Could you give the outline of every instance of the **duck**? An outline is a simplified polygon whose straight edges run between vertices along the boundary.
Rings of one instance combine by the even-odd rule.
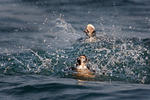
[[[77,73],[73,74],[77,77],[90,78],[94,78],[95,77],[94,72],[90,70],[90,69],[87,65],[88,60],[86,56],[84,55],[82,55],[78,57],[77,60],[75,71]]]
[[[85,29],[84,31],[88,37],[86,40],[88,43],[88,41],[91,42],[95,42],[96,40],[96,34],[94,33],[96,33],[94,25],[90,24],[88,24]]]

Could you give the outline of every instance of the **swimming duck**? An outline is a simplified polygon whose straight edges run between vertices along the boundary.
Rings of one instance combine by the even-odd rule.
[[[91,70],[90,70],[88,66],[87,68],[87,63],[88,61],[86,56],[84,55],[82,55],[77,58],[77,62],[75,70],[76,72],[75,76],[79,77],[90,78],[94,78],[95,76]]]
[[[89,38],[85,40],[91,42],[97,41],[96,40],[95,31],[95,27],[91,24],[88,24],[85,29],[84,31]]]

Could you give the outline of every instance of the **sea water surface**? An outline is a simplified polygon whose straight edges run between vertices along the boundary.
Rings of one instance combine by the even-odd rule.
[[[0,100],[149,100],[150,98],[150,23],[150,0],[0,0]],[[96,77],[93,79],[80,79],[73,77],[70,68],[75,66],[76,62],[76,58],[82,54],[86,55],[89,60],[89,65],[95,72]],[[97,41],[91,43],[84,40],[87,38],[83,31],[88,23],[95,25],[96,31]]]

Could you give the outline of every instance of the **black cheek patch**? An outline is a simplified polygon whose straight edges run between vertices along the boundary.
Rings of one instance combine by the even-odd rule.
[[[81,61],[78,57],[77,60],[77,65],[81,65]]]

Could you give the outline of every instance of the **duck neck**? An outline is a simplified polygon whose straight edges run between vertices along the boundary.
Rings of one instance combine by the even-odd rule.
[[[88,33],[89,38],[93,37],[93,33]]]
[[[81,63],[80,67],[81,66],[83,67],[87,65],[85,63]]]

